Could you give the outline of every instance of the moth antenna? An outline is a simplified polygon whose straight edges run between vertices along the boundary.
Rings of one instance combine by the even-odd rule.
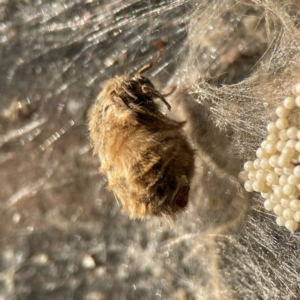
[[[163,52],[163,49],[160,49],[158,55],[156,59],[147,65],[143,66],[136,74],[138,76],[142,75],[144,72],[151,68],[156,64],[157,64],[161,57]]]

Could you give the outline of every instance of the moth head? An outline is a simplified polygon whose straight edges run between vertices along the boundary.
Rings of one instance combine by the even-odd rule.
[[[151,81],[146,77],[139,73],[138,73],[133,77],[132,81],[134,81],[141,87],[143,87],[141,88],[148,86],[146,87],[151,87],[152,89],[156,89],[155,88]]]

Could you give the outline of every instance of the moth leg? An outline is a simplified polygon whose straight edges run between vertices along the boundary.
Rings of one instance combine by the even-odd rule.
[[[174,86],[170,92],[165,94],[160,94],[164,97],[166,97],[172,94],[177,88],[177,86]]]
[[[150,96],[152,97],[156,97],[162,100],[162,103],[163,101],[166,106],[167,106],[168,110],[171,110],[171,106],[166,100],[163,95],[156,90],[151,87],[147,86],[143,86],[142,89],[144,93],[152,95]]]
[[[164,95],[161,95],[158,91],[157,95],[154,96],[157,96],[160,100],[161,98],[162,102],[164,102],[170,112],[171,109],[171,106],[166,100],[163,96]]]
[[[133,94],[132,94],[130,90],[128,88],[126,84],[126,83],[123,82],[121,86],[122,86],[123,91],[130,97],[136,100],[138,98]],[[130,108],[129,104],[128,97],[121,97],[121,99],[128,108]]]

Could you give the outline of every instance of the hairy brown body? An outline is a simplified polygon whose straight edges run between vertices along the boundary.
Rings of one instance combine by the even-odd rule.
[[[170,109],[170,106],[163,97],[146,77],[142,76],[141,71],[132,79],[125,75],[107,81],[88,114],[90,135],[94,147],[94,151],[98,154],[101,164],[100,172],[106,174],[109,182],[108,189],[112,190],[122,203],[123,209],[128,211],[132,217],[143,217],[147,214],[172,216],[187,205],[188,201],[189,184],[194,168],[194,154],[182,130],[183,123],[171,120],[160,112],[158,104],[152,100],[159,97]]]

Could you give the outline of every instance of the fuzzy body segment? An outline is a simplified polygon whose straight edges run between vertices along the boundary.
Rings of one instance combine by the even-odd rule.
[[[94,148],[94,152],[98,154],[101,164],[100,172],[106,175],[109,183],[108,188],[113,191],[122,204],[124,210],[127,210],[132,218],[143,218],[146,214],[159,215],[171,217],[178,211],[182,210],[188,204],[189,183],[194,169],[194,154],[182,131],[183,123],[172,120],[168,118],[160,112],[158,104],[154,102],[153,98],[160,98],[170,110],[170,106],[149,80],[138,73],[133,79],[125,75],[111,79],[106,82],[102,91],[97,98],[95,103],[91,108],[88,114],[90,135]]]

